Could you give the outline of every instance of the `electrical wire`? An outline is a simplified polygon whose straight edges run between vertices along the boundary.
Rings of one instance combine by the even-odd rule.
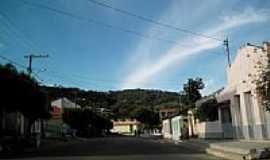
[[[38,3],[29,2],[24,0],[20,0],[20,2],[25,4],[26,5],[34,7],[43,9],[48,10],[52,12],[70,17],[74,19],[75,19],[89,23],[102,26],[106,28],[116,30],[130,34],[134,35],[141,38],[149,39],[167,42],[168,43],[176,44],[180,46],[188,47],[192,47],[192,45],[188,44],[180,43],[176,41],[159,37],[145,34],[142,33],[134,30],[123,28],[125,27],[117,26],[113,25],[96,20],[92,18],[82,16],[69,12],[59,9],[54,8]]]
[[[191,34],[195,36],[199,36],[202,37],[219,41],[224,41],[220,39],[215,37],[211,36],[196,32],[186,29],[185,29],[169,24],[158,21],[155,20],[148,17],[139,15],[126,10],[114,7],[111,5],[94,0],[87,0],[87,1],[102,7],[107,8],[119,13],[132,17],[136,18],[145,22],[146,22],[160,26],[164,27],[178,31],[185,33]]]

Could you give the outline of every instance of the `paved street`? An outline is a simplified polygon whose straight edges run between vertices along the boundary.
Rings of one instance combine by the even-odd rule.
[[[52,147],[48,148],[42,148],[38,153],[34,153],[27,155],[27,160],[31,157],[35,159],[52,159],[56,160],[73,159],[79,159],[84,160],[88,159],[93,160],[114,160],[118,159],[122,160],[126,159],[131,160],[136,159],[145,160],[149,160],[153,159],[158,160],[172,160],[176,159],[195,160],[217,160],[218,158],[213,157],[187,147],[179,145],[165,143],[161,143],[157,141],[153,140],[139,138],[127,137],[108,137],[104,138],[96,138],[88,140],[62,144],[63,145],[56,145]]]

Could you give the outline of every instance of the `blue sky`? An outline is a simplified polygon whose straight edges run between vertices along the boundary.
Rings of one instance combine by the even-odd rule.
[[[0,11],[0,54],[21,64],[27,65],[27,60],[23,57],[29,53],[38,54],[49,54],[49,59],[34,59],[33,67],[37,77],[43,84],[52,85],[56,84],[71,87],[78,87],[83,89],[100,90],[105,91],[132,88],[160,89],[174,91],[179,91],[188,78],[202,77],[206,85],[203,94],[207,94],[220,88],[226,84],[226,67],[227,63],[222,42],[185,33],[150,23],[114,11],[92,3],[87,0],[44,0],[40,1],[30,0],[25,0],[26,2],[42,4],[55,9],[69,12],[75,15],[125,29],[135,31],[152,37],[151,39],[140,37],[114,28],[114,29],[80,20],[42,8],[31,6],[19,0],[1,0]],[[175,26],[222,39],[229,36],[232,57],[235,56],[237,48],[248,42],[259,44],[270,39],[270,1],[244,0],[207,0],[203,1],[197,0],[102,0],[98,1],[157,21]],[[170,43],[157,39],[166,39],[176,43]],[[0,61],[2,63],[6,63],[5,59]]]

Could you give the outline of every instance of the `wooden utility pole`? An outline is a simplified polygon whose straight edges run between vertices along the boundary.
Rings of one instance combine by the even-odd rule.
[[[231,67],[231,59],[229,47],[229,41],[227,37],[224,41],[225,50],[227,57],[228,62],[228,66]]]
[[[48,53],[47,55],[38,55],[30,54],[23,57],[26,58],[27,58],[29,63],[28,66],[27,70],[29,75],[31,76],[32,72],[32,62],[33,58],[48,58],[49,57]]]

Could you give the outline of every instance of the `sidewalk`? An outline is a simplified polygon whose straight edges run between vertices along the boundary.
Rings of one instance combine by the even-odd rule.
[[[235,160],[239,160],[260,159],[270,158],[270,141],[254,141],[232,140],[213,140],[195,139],[192,139],[188,140],[181,141],[175,142],[173,142],[184,147],[201,151],[203,151],[209,154],[215,155],[215,156],[227,159]],[[161,143],[172,143],[171,141],[162,140]]]

